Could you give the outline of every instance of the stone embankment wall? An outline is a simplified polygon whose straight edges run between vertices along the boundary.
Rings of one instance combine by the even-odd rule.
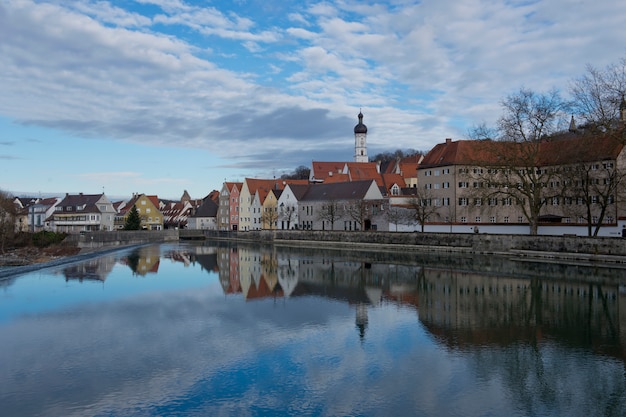
[[[172,241],[177,241],[179,238],[178,230],[164,230],[162,231],[113,231],[91,232],[80,234],[76,234],[68,235],[64,242],[70,244],[74,244],[83,249],[120,246],[148,243],[153,243]]]
[[[414,250],[444,252],[460,252],[476,254],[492,254],[521,256],[537,258],[551,258],[563,260],[599,260],[626,264],[626,239],[602,237],[595,238],[574,236],[542,236],[487,234],[414,233],[374,232],[285,231],[284,231],[273,231],[225,232],[204,232],[207,238],[246,240],[305,246],[313,244],[337,247],[356,246],[376,248],[381,250],[400,251]]]

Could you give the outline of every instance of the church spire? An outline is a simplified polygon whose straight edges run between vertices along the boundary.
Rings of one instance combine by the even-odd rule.
[[[369,162],[367,154],[367,126],[363,122],[363,115],[360,109],[358,116],[359,123],[354,127],[355,143],[355,151],[354,162]]]
[[[572,114],[569,128],[569,132],[575,133],[577,131],[577,127],[574,118],[574,117]]]

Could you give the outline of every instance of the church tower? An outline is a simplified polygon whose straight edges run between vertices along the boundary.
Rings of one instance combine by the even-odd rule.
[[[367,127],[363,123],[363,115],[360,110],[358,117],[359,123],[354,127],[355,143],[355,151],[354,162],[369,162],[367,154]]]

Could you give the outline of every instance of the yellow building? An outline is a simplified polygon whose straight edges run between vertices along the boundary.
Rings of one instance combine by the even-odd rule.
[[[118,213],[115,218],[115,228],[119,230],[123,229],[127,218],[133,206],[136,206],[141,219],[141,230],[163,230],[163,215],[159,209],[159,202],[157,196],[148,196],[144,194],[134,194],[132,198],[127,202],[119,204]]]

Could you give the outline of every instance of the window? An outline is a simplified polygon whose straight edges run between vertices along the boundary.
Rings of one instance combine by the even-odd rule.
[[[478,223],[482,222],[481,221],[481,217],[480,216],[476,216],[475,218],[475,222]]]
[[[146,201],[144,200],[142,200],[141,203],[141,205],[146,205]]]
[[[604,169],[610,169],[614,168],[614,163],[612,162],[607,162],[603,163],[603,165]]]
[[[559,197],[553,197],[552,200],[552,205],[554,206],[558,206],[559,204]]]
[[[481,198],[477,198],[474,200],[474,204],[477,206],[481,206],[482,204],[482,200]]]
[[[449,206],[450,204],[450,198],[443,198],[443,205],[445,206]]]
[[[591,198],[591,202],[594,204],[597,204],[599,200],[598,196],[597,195],[593,195]]]
[[[504,223],[509,223],[509,216],[505,216],[504,219]]]
[[[497,198],[489,198],[488,203],[489,206],[497,206]]]
[[[425,189],[432,189],[432,184],[425,184]]]
[[[468,188],[469,185],[468,182],[459,182],[458,184],[459,188]]]
[[[444,182],[443,184],[443,188],[446,189],[448,189],[450,187],[450,183],[448,182]]]
[[[502,204],[505,206],[511,206],[512,204],[512,199],[509,197],[502,199]]]
[[[522,216],[518,216],[518,223],[523,223],[523,218]]]
[[[490,216],[490,223],[496,223],[496,217],[494,216]]]
[[[429,170],[425,172],[425,176],[426,176],[428,177],[432,175],[432,172],[433,171]]]
[[[447,168],[443,170],[443,174],[448,174],[450,173],[450,169]]]
[[[465,174],[469,173],[469,169],[467,168],[460,168],[459,170],[459,174]]]
[[[434,185],[434,189],[440,189],[440,185],[439,183],[435,183]]]
[[[467,218],[464,216],[462,216],[461,219],[461,223],[467,223]]]
[[[468,199],[466,198],[459,198],[458,203],[459,206],[467,206],[468,204]]]
[[[439,176],[440,175],[440,171],[439,170],[435,170],[434,173],[435,176]]]

